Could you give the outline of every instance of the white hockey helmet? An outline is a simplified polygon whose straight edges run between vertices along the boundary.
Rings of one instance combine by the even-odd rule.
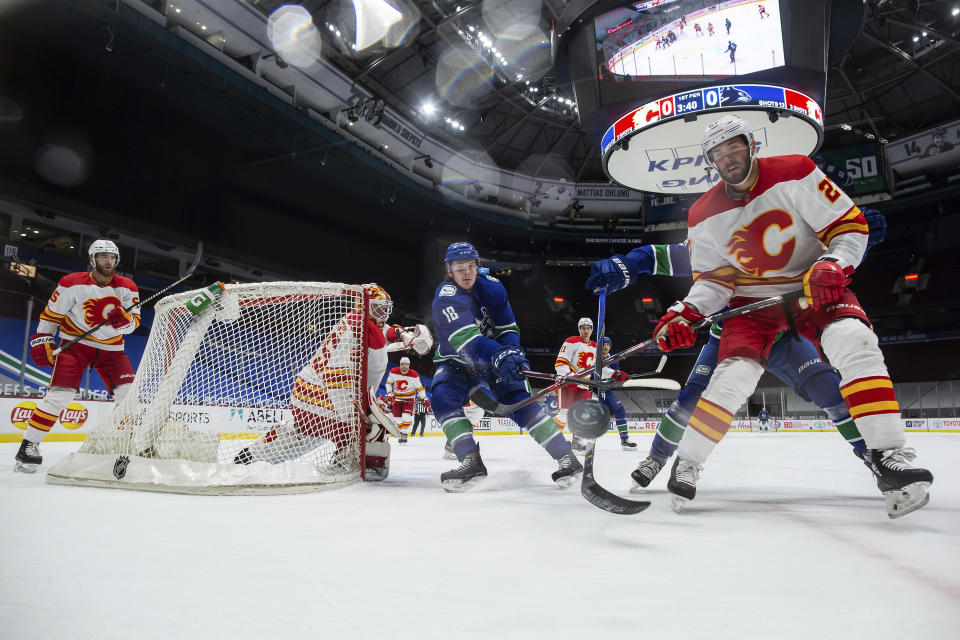
[[[744,136],[752,160],[756,155],[756,144],[748,121],[736,115],[727,114],[707,126],[702,139],[702,148],[704,159],[708,165],[716,169],[716,164],[711,157],[710,152],[713,148],[722,143],[738,136]]]
[[[95,256],[99,253],[109,253],[115,255],[116,259],[116,264],[119,265],[120,261],[120,253],[118,247],[113,241],[105,239],[97,239],[89,246],[88,254],[92,265],[95,260]]]
[[[409,357],[405,356],[403,356],[399,361],[401,365],[405,364],[409,365],[411,361]]]
[[[594,324],[591,318],[587,317],[582,317],[578,322],[577,327],[586,326],[594,327]]]

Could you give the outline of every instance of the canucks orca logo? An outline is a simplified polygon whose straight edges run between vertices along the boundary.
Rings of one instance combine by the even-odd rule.
[[[720,104],[724,106],[734,104],[748,104],[752,102],[751,96],[745,91],[736,87],[726,86],[720,92]]]

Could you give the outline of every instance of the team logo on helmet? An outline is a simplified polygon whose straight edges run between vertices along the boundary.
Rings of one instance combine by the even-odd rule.
[[[457,260],[479,260],[479,254],[473,245],[467,242],[457,242],[450,244],[445,253],[444,261],[448,263]]]
[[[732,234],[726,245],[729,255],[733,256],[744,272],[754,277],[762,277],[765,273],[778,271],[786,267],[795,251],[796,238],[792,237],[785,241],[781,241],[779,251],[772,253],[768,250],[767,234],[774,226],[780,233],[794,225],[791,215],[783,210],[774,209],[765,212]]]

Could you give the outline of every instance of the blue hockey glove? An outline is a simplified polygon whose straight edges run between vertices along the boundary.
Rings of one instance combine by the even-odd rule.
[[[515,382],[524,383],[524,377],[518,372],[521,370],[529,370],[530,366],[521,347],[514,345],[510,345],[501,349],[494,354],[491,360],[491,364],[499,381],[508,383]]]
[[[590,275],[585,284],[586,289],[592,291],[606,287],[609,294],[626,287],[636,281],[636,275],[631,275],[625,256],[615,255],[610,258],[597,261],[591,265]]]
[[[864,209],[862,212],[868,225],[869,231],[867,250],[881,243],[885,240],[886,228],[887,227],[885,217],[878,210],[870,209]]]

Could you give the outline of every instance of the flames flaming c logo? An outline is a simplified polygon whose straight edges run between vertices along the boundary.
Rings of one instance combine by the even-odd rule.
[[[120,299],[114,296],[107,296],[109,297],[89,299],[83,303],[84,319],[89,327],[93,327],[107,320],[106,313],[113,307],[122,307],[122,303]]]
[[[764,240],[766,233],[774,226],[781,232],[794,225],[790,214],[784,210],[773,209],[763,213],[733,233],[725,246],[743,270],[754,277],[761,277],[766,273],[780,270],[786,267],[792,256],[796,245],[796,238],[792,238],[782,243],[779,252],[772,254],[767,251]]]

